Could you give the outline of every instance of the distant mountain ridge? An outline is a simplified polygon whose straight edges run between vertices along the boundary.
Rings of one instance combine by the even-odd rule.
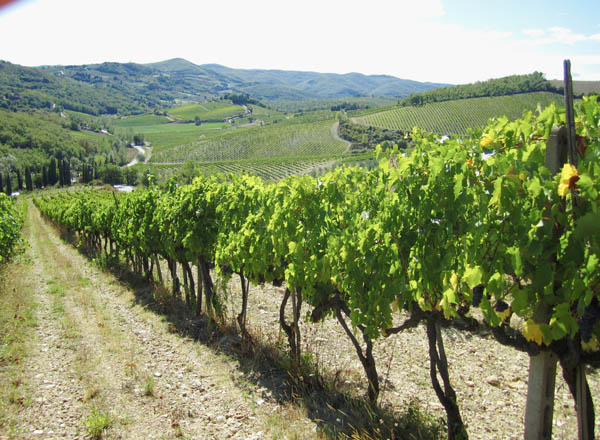
[[[216,73],[223,77],[231,79],[239,87],[240,91],[245,92],[260,99],[275,99],[270,96],[269,86],[277,89],[295,91],[306,99],[323,98],[337,98],[363,96],[400,97],[436,88],[445,86],[449,84],[432,83],[401,79],[387,75],[366,75],[358,73],[351,73],[343,74],[257,69],[234,69],[214,64],[209,64],[199,66],[207,71]]]
[[[167,107],[183,101],[201,101],[217,98],[227,93],[243,93],[264,101],[279,101],[340,98],[361,96],[402,97],[439,87],[445,84],[426,83],[398,78],[386,75],[365,75],[358,73],[341,74],[259,69],[235,69],[215,64],[197,65],[180,57],[164,61],[146,64],[106,62],[99,64],[42,66],[35,68],[21,66],[7,62],[0,62],[0,106],[14,109],[23,107],[23,96],[33,97],[45,107],[56,104],[63,107],[94,114],[117,113],[129,114]],[[14,101],[21,98],[20,104]]]

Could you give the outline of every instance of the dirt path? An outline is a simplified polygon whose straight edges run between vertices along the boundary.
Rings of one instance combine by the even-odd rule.
[[[345,143],[347,147],[344,151],[344,153],[349,152],[352,143],[340,137],[338,133],[339,123],[337,120],[331,127],[331,133],[334,138]]]
[[[0,438],[89,438],[93,427],[103,430],[103,438],[144,439],[187,438],[201,439],[226,438],[254,439],[265,438],[310,438],[315,436],[314,423],[297,409],[279,405],[267,389],[247,380],[237,361],[208,347],[169,332],[169,326],[157,315],[136,304],[134,293],[118,283],[114,277],[94,267],[72,247],[60,239],[53,228],[43,221],[31,205],[28,214],[31,227],[27,238],[30,243],[31,273],[27,275],[37,279],[38,323],[36,344],[29,359],[24,363],[23,380],[32,390],[31,402],[24,409],[14,432],[0,432]]]
[[[144,157],[144,162],[148,161],[147,160],[145,150],[142,146],[138,146],[134,145],[135,146],[131,146],[138,151],[138,154],[142,154]],[[139,162],[137,154],[130,162],[123,166],[126,167],[130,167],[135,165]]]

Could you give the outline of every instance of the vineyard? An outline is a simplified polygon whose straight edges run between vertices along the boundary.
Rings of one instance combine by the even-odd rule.
[[[220,121],[245,114],[245,110],[244,107],[237,105],[233,105],[229,102],[205,102],[207,103],[185,105],[168,109],[168,112],[172,117],[186,121],[193,121],[197,117],[203,121]]]
[[[347,161],[358,162],[370,160],[374,160],[374,154],[365,154],[361,155],[344,155],[308,157],[298,158],[254,159],[234,161],[193,163],[194,171],[199,171],[203,176],[224,175],[248,175],[257,176],[266,181],[276,181],[292,175],[312,174],[317,175],[323,174],[337,164],[347,163]],[[156,177],[158,181],[165,181],[172,176],[184,173],[182,164],[148,164],[148,168],[150,173]]]
[[[340,154],[346,151],[347,146],[346,142],[334,138],[331,131],[332,121],[320,121],[307,123],[290,124],[274,124],[269,126],[259,127],[241,128],[216,136],[154,152],[151,161],[157,163],[184,162],[190,160],[201,162],[210,162],[261,158],[314,156]]]
[[[144,136],[144,139],[152,144],[155,151],[194,141],[206,137],[220,134],[222,129],[229,126],[225,123],[204,123],[199,126],[189,123],[160,123],[149,125],[132,125],[124,127],[118,127],[117,132],[122,135],[131,134],[140,134]]]
[[[171,122],[164,116],[157,115],[151,114],[146,114],[142,115],[138,115],[123,117],[115,120],[113,124],[117,127],[135,127],[155,125],[161,124],[165,124]]]
[[[14,203],[14,201],[3,193],[0,193],[0,265],[5,264],[15,251],[21,239],[20,235],[20,231],[22,224],[22,215]]]
[[[419,127],[426,131],[443,135],[466,135],[469,128],[481,127],[487,124],[488,119],[495,117],[506,116],[512,119],[520,117],[525,110],[535,110],[538,104],[544,107],[552,103],[559,105],[564,105],[564,98],[560,95],[548,92],[540,92],[498,97],[473,98],[428,104],[416,107],[402,107],[361,117],[352,118],[353,121],[364,125],[397,130],[410,131],[415,127]]]
[[[556,126],[565,125],[565,113],[552,104],[541,112],[526,112],[522,119],[497,118],[468,138],[441,140],[416,128],[412,135],[416,147],[411,153],[379,152],[379,166],[372,170],[344,166],[318,178],[296,175],[271,184],[253,176],[231,176],[227,184],[218,178],[196,178],[191,185],[171,186],[164,191],[156,187],[121,195],[95,191],[71,191],[38,197],[35,202],[44,215],[75,235],[83,243],[114,259],[123,258],[133,271],[150,279],[172,279],[172,294],[182,299],[190,310],[219,321],[226,299],[221,287],[236,276],[241,286],[237,323],[243,342],[250,350],[254,342],[246,328],[248,303],[253,300],[249,284],[283,286],[278,323],[287,341],[291,365],[299,367],[303,359],[301,316],[307,315],[311,322],[336,321],[363,367],[369,401],[376,402],[385,386],[373,351],[377,340],[397,338],[421,325],[425,328],[423,344],[428,347],[430,382],[446,415],[448,439],[468,438],[468,432],[450,373],[441,327],[450,326],[467,335],[485,329],[498,341],[532,358],[552,352],[558,360],[568,389],[579,408],[587,407],[587,429],[593,439],[595,424],[592,396],[597,390],[588,386],[584,367],[600,363],[600,271],[600,207],[599,202],[600,106],[595,99],[583,99],[575,118],[578,150],[571,162],[559,167],[555,176],[546,166],[547,145]],[[330,134],[330,123],[315,123],[305,132],[277,130],[278,139],[252,129],[174,149],[172,158],[212,161],[243,157],[250,152],[267,156],[323,154],[343,149],[335,142],[323,149],[323,138]],[[383,439],[402,435],[397,425],[377,427]],[[312,138],[321,132],[321,144]],[[313,384],[310,374],[301,379]],[[573,438],[574,427],[564,435]]]

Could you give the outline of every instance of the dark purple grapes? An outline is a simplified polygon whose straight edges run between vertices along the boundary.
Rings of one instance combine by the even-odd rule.
[[[594,326],[600,319],[600,305],[597,296],[593,296],[591,303],[585,308],[584,312],[579,321],[580,330],[582,339],[586,343],[590,341],[593,331]]]
[[[495,309],[498,313],[501,313],[507,310],[509,306],[505,301],[501,300],[500,300],[496,302]]]
[[[473,299],[472,302],[473,306],[477,307],[480,305],[483,295],[484,290],[484,286],[482,285],[476,285],[472,290],[473,295]]]

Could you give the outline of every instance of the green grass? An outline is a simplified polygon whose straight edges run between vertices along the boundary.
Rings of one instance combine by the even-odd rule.
[[[168,109],[168,113],[173,117],[187,121],[193,121],[197,116],[203,121],[212,121],[223,120],[231,117],[245,114],[245,111],[243,107],[238,105],[234,105],[227,101],[222,102],[209,102],[205,103],[191,104],[175,107]]]
[[[95,407],[94,406],[91,413],[88,417],[85,422],[86,430],[90,435],[92,439],[101,439],[103,433],[112,423],[111,419],[108,413],[102,412]]]
[[[144,115],[139,115],[123,117],[118,119],[114,120],[114,127],[132,127],[145,126],[170,123],[169,119],[164,116],[162,116],[151,114],[142,114]]]
[[[18,254],[13,261],[0,265],[0,427],[3,433],[17,427],[20,421],[20,414],[25,406],[29,405],[33,391],[27,382],[23,365],[26,361],[27,357],[32,355],[32,350],[36,336],[35,328],[37,327],[35,292],[39,289],[37,277],[32,276],[32,261],[24,254]],[[25,206],[21,205],[25,219],[24,232],[32,226],[26,213]],[[19,203],[26,203],[25,199],[21,198]]]
[[[410,131],[413,127],[417,126],[427,131],[439,134],[455,134],[460,135],[467,134],[467,129],[485,125],[489,118],[506,115],[511,119],[520,118],[525,110],[535,110],[538,103],[545,106],[553,102],[559,105],[563,105],[563,96],[547,92],[537,92],[516,95],[496,97],[475,98],[434,103],[418,107],[402,107],[362,117],[352,118],[353,121],[364,125],[397,130]]]
[[[347,147],[346,143],[333,137],[331,130],[334,120],[293,124],[277,124],[261,127],[240,128],[218,136],[211,137],[171,148],[153,152],[151,161],[155,163],[166,162],[184,162],[190,160],[201,162],[212,162],[251,159],[261,159],[281,157],[329,156],[344,153]]]

